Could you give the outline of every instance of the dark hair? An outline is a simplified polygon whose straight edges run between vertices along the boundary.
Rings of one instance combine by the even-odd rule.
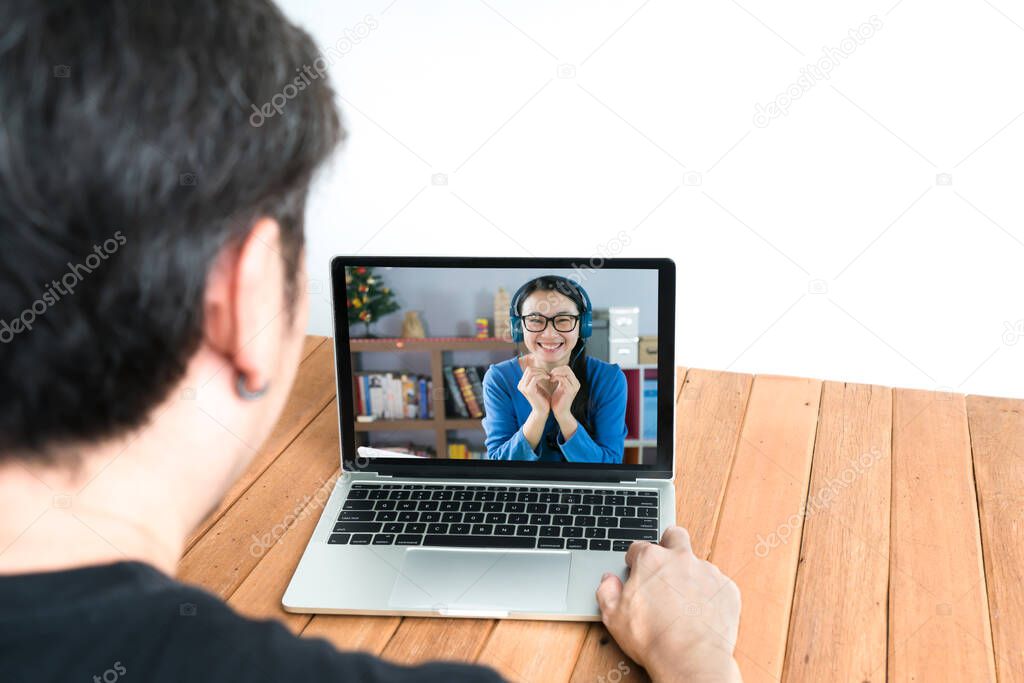
[[[580,387],[572,403],[570,411],[577,421],[587,432],[591,431],[590,415],[591,411],[589,379],[586,371],[587,363],[584,337],[579,336],[570,356],[573,360],[568,365],[580,383]],[[569,298],[576,305],[578,313],[582,314],[586,308],[586,304],[578,289],[562,277],[546,275],[535,278],[524,285],[515,304],[515,314],[522,314],[522,305],[528,296],[537,291],[555,291]],[[578,320],[576,330],[580,329]]]
[[[294,305],[302,247],[305,197],[313,172],[344,136],[324,72],[307,68],[322,59],[308,34],[287,21],[269,0],[142,2],[127,0],[83,3],[72,0],[5,0],[0,6],[0,276],[0,456],[53,462],[49,446],[87,442],[115,436],[140,426],[180,379],[201,341],[207,275],[218,253],[240,246],[258,217],[269,216],[280,222],[287,302]]]

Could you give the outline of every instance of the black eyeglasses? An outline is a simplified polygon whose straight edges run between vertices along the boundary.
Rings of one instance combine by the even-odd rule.
[[[574,330],[580,316],[576,315],[561,314],[551,317],[546,316],[539,314],[530,314],[523,317],[523,324],[526,330],[535,333],[543,332],[550,321],[554,329],[559,332],[570,332]]]

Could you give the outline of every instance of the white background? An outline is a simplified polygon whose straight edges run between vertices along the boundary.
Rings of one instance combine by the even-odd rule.
[[[616,235],[629,237],[619,256],[670,256],[679,267],[677,360],[685,366],[1024,397],[1024,165],[1024,9],[1007,1],[757,4],[753,2],[516,2],[501,0],[283,1],[284,12],[311,32],[321,49],[334,48],[330,71],[350,140],[316,185],[308,209],[311,333],[331,334],[326,265],[331,254],[572,256],[588,258],[616,253]],[[755,121],[755,112],[791,87],[795,95],[784,116]],[[833,65],[829,78],[801,75],[824,58]]]

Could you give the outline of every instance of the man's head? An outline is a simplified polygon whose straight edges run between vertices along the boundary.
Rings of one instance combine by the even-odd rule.
[[[157,419],[155,414],[187,380],[219,402],[250,452],[272,426],[293,378],[306,318],[302,267],[304,204],[311,176],[343,136],[319,55],[308,34],[288,22],[268,0],[141,2],[135,0],[83,3],[72,0],[9,0],[0,5],[0,460],[56,465],[92,444],[124,436]],[[238,377],[250,391],[271,386],[263,401],[247,401],[226,393]],[[256,125],[250,119],[286,89],[297,94]]]

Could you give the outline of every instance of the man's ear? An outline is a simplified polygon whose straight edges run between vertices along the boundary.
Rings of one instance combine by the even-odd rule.
[[[254,225],[242,243],[237,248],[227,248],[219,257],[208,278],[204,313],[206,342],[245,378],[247,390],[257,391],[268,383],[281,347],[281,334],[269,329],[275,319],[283,319],[285,274],[280,249],[280,227],[276,220],[262,217]]]

